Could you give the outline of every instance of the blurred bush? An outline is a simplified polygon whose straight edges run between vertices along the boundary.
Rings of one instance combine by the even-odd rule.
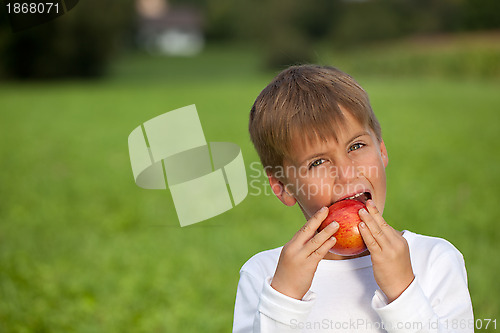
[[[333,22],[337,17],[340,1],[322,0],[316,0],[312,2],[297,0],[275,0],[244,2],[232,2],[224,0],[214,0],[206,3],[207,25],[207,38],[212,39],[253,43],[263,55],[263,64],[269,68],[283,67],[291,64],[309,62],[314,60],[313,45],[316,41],[322,40],[328,36]]]
[[[463,5],[464,17],[464,28],[468,30],[500,29],[500,1],[496,0],[465,0]]]
[[[284,67],[294,64],[312,62],[315,58],[313,51],[313,43],[326,37],[331,29],[331,22],[335,20],[337,3],[329,0],[316,0],[312,6],[310,2],[299,0],[270,0],[255,10],[250,21],[239,23],[258,25],[258,32],[255,37],[259,40],[264,48],[264,63],[267,67],[274,68]]]
[[[313,46],[318,41],[324,42],[336,49],[355,47],[369,43],[409,36],[462,32],[471,30],[500,28],[500,1],[495,0],[317,0],[308,2],[297,0],[258,0],[250,2],[246,1],[218,0],[171,0],[175,3],[189,2],[203,8],[207,18],[206,32],[208,40],[248,42],[253,43],[259,47],[263,54],[265,66],[273,68],[304,62],[314,61]]]
[[[123,34],[131,30],[134,22],[134,0],[86,0],[80,2],[73,10],[54,20],[29,29],[14,33],[11,30],[6,17],[0,17],[0,53],[2,57],[0,63],[0,76],[8,78],[36,78],[85,77],[98,77],[105,73],[106,67],[112,56],[120,47],[123,42]]]
[[[485,79],[500,78],[500,32],[495,31],[487,32],[468,32],[415,37],[394,41],[381,42],[350,49],[334,51],[329,59],[330,63],[333,63],[354,76],[370,75],[387,76],[425,76],[463,78],[481,78]]]
[[[416,35],[420,36],[488,29],[500,29],[500,1],[496,0],[316,0],[312,1],[290,0],[263,0],[245,1],[223,0],[168,0],[171,6],[188,5],[200,9],[204,16],[204,33],[207,41],[250,44],[262,55],[262,63],[268,68],[280,68],[292,64],[316,61],[315,46],[321,43],[338,52],[344,49],[362,46],[375,42]],[[110,58],[119,46],[121,36],[131,32],[134,22],[134,0],[85,0],[67,14],[53,21],[19,33],[11,33],[5,18],[0,17],[0,51],[3,56],[0,61],[0,76],[36,78],[70,76],[89,77],[103,75]],[[128,40],[134,40],[130,34]]]
[[[349,47],[363,43],[398,38],[405,36],[417,34],[425,34],[458,30],[461,20],[460,7],[457,0],[421,0],[417,1],[387,0],[373,0],[367,1],[352,2],[342,7],[342,15],[333,28],[333,40],[335,44]]]

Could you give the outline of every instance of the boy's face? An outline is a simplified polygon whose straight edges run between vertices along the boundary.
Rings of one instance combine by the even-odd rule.
[[[303,143],[301,138],[295,138],[291,155],[285,159],[282,172],[269,177],[275,194],[286,204],[291,205],[298,202],[307,220],[323,206],[329,206],[337,201],[357,195],[361,202],[371,198],[381,213],[384,209],[386,193],[386,183],[385,168],[389,162],[384,142],[378,141],[372,130],[360,124],[346,111],[342,110],[346,117],[346,122],[337,135],[337,141],[332,138],[326,141],[319,141]],[[281,187],[281,193],[275,186]]]

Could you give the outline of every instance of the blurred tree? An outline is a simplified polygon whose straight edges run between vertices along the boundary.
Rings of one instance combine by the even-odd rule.
[[[205,31],[207,39],[211,41],[224,41],[242,43],[252,43],[264,56],[264,65],[271,68],[280,67],[296,63],[310,62],[313,58],[312,43],[325,37],[331,29],[331,25],[336,16],[339,0],[316,0],[312,2],[307,2],[299,0],[256,0],[250,1],[236,0],[170,0],[171,5],[188,3],[197,5],[204,10],[206,22]]]
[[[265,2],[261,2],[260,7],[253,17],[252,23],[259,26],[258,37],[265,49],[265,65],[272,68],[279,67],[283,67],[293,64],[310,62],[313,56],[310,45],[310,39],[303,25],[305,18],[301,15],[305,2],[298,0],[270,0]],[[301,21],[302,26],[298,25]]]
[[[7,77],[24,78],[92,77],[96,77],[105,73],[106,67],[114,52],[118,49],[121,35],[133,25],[134,15],[134,0],[86,0],[80,2],[75,8],[57,19],[23,31],[12,33],[5,21],[0,26],[0,51],[2,56],[0,63],[0,73]]]
[[[348,47],[370,41],[398,37],[408,32],[408,11],[410,10],[399,1],[387,0],[389,1],[374,1],[352,2],[344,3],[342,9],[342,14],[338,21],[334,24],[333,39],[336,44]]]
[[[326,41],[339,47],[348,47],[379,40],[402,37],[414,34],[428,34],[475,29],[500,29],[500,0],[316,0],[312,1],[294,0],[169,0],[170,5],[188,5],[198,7],[204,14],[205,37],[210,41],[224,41],[253,44],[264,56],[264,62],[269,68],[283,67],[291,64],[314,61],[313,46],[317,41]],[[27,77],[96,76],[104,73],[109,59],[116,50],[121,35],[134,24],[134,0],[84,0],[75,9],[53,21],[19,33],[11,33],[5,17],[0,16],[0,76]]]
[[[500,0],[465,0],[464,11],[464,27],[467,29],[477,30],[494,29],[500,29]]]
[[[239,17],[237,15],[238,4],[235,5],[234,0],[213,0],[200,5],[205,9],[206,19],[206,24],[205,28],[207,39],[214,40],[233,40],[233,41],[239,37],[244,37],[244,34],[239,34],[236,28]]]
[[[332,23],[336,18],[339,1],[325,0],[316,0],[312,2],[297,0],[261,0],[249,2],[240,2],[234,14],[237,18],[235,30],[239,36],[245,36],[248,40],[255,41],[261,47],[265,58],[264,63],[266,67],[277,68],[293,64],[311,62],[314,58],[312,45],[315,41],[323,39],[330,32]]]
[[[462,26],[463,14],[463,0],[371,0],[367,1],[355,1],[343,2],[342,14],[340,20],[334,25],[333,39],[340,45],[349,46],[361,43],[394,38],[417,34],[428,34],[453,31],[459,30]]]

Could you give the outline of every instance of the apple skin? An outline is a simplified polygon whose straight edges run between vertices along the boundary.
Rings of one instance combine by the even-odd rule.
[[[345,256],[350,256],[359,254],[363,252],[367,249],[358,229],[358,224],[362,221],[358,213],[361,208],[367,208],[364,204],[356,200],[348,199],[337,202],[330,206],[328,215],[322,223],[318,230],[319,231],[323,230],[326,226],[335,221],[339,224],[339,229],[333,236],[337,239],[336,243],[329,251],[335,254]]]

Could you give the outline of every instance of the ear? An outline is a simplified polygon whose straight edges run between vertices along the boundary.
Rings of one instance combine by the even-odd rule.
[[[382,160],[385,168],[386,167],[387,167],[389,159],[388,160],[388,155],[386,147],[384,141],[382,140],[380,144],[380,149]]]
[[[266,170],[267,175],[269,182],[270,185],[273,192],[280,201],[284,204],[288,206],[292,206],[296,203],[296,199],[293,196],[293,194],[289,193],[285,185],[268,170]]]

